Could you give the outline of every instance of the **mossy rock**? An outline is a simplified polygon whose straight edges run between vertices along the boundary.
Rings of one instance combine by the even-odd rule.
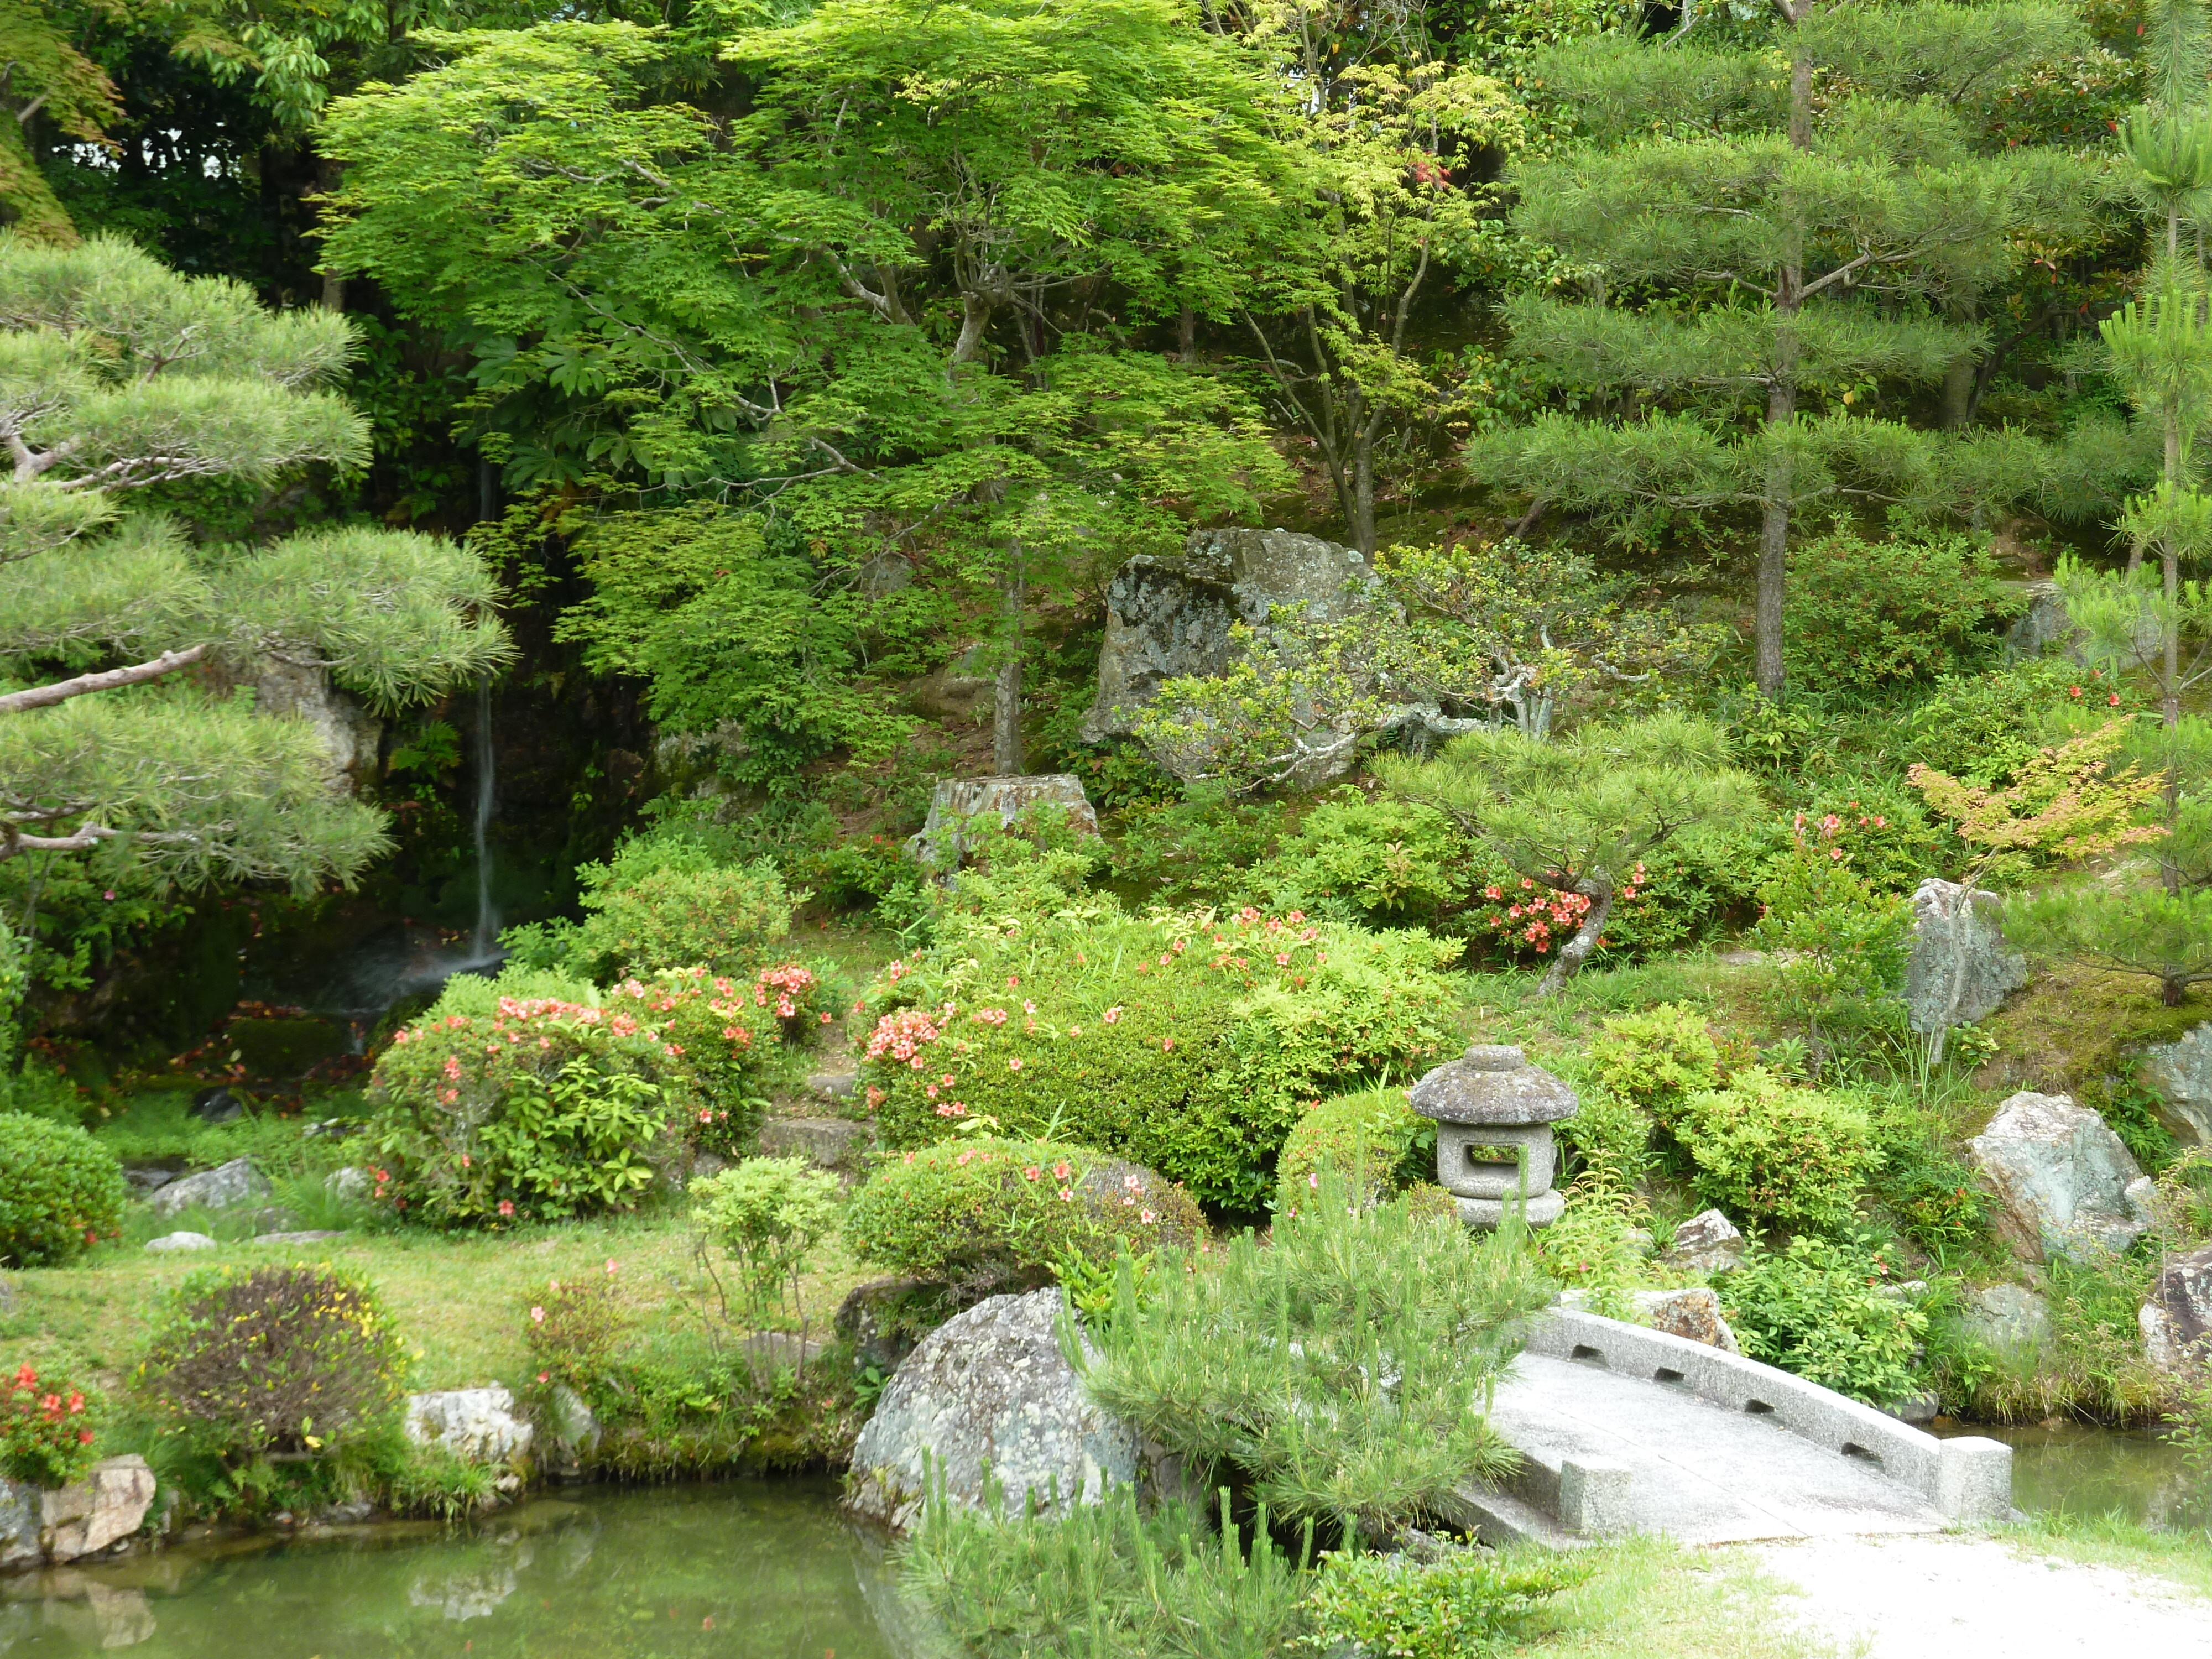
[[[2063,962],[2039,966],[2027,986],[1981,1025],[1998,1044],[1996,1054],[1974,1075],[1977,1085],[2002,1093],[2022,1089],[2076,1094],[2094,1085],[2107,1085],[2143,1048],[2174,1041],[2212,1018],[2212,987],[2195,986],[2176,1008],[2162,1005],[2155,981]]]

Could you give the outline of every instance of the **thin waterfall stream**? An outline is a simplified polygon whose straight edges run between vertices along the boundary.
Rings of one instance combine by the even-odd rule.
[[[471,959],[463,968],[492,964],[497,958],[496,938],[499,919],[492,897],[492,860],[487,836],[495,807],[496,771],[490,680],[488,676],[478,684],[477,718],[477,797],[474,825],[474,844],[477,892],[477,916],[471,939]]]

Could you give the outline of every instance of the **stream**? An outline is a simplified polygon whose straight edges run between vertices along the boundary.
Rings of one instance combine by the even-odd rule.
[[[397,1659],[429,1655],[508,1659],[906,1659],[912,1644],[886,1638],[879,1617],[896,1633],[902,1620],[883,1554],[841,1521],[831,1480],[754,1480],[643,1487],[586,1486],[534,1500],[469,1529],[411,1522],[353,1529],[352,1535],[272,1543],[264,1537],[189,1547],[82,1571],[63,1569],[0,1580],[0,1656],[38,1659],[129,1648],[145,1659]]]

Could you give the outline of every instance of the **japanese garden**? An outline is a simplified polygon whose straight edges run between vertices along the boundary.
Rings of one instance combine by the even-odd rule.
[[[0,0],[0,1652],[652,1659],[1291,1659],[2212,1652],[2212,8],[2203,0],[667,0],[665,4]]]

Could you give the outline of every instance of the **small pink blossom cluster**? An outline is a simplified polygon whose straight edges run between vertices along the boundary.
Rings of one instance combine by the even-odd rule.
[[[918,1070],[921,1068],[921,1051],[924,1046],[938,1042],[942,1033],[930,1014],[921,1009],[904,1009],[882,1016],[870,1036],[866,1050],[868,1060],[890,1060],[903,1062]]]
[[[805,966],[793,963],[763,969],[757,981],[752,997],[757,1006],[767,1006],[771,993],[774,996],[775,1014],[779,1018],[788,1019],[797,1017],[800,1000],[817,987],[817,976]]]

